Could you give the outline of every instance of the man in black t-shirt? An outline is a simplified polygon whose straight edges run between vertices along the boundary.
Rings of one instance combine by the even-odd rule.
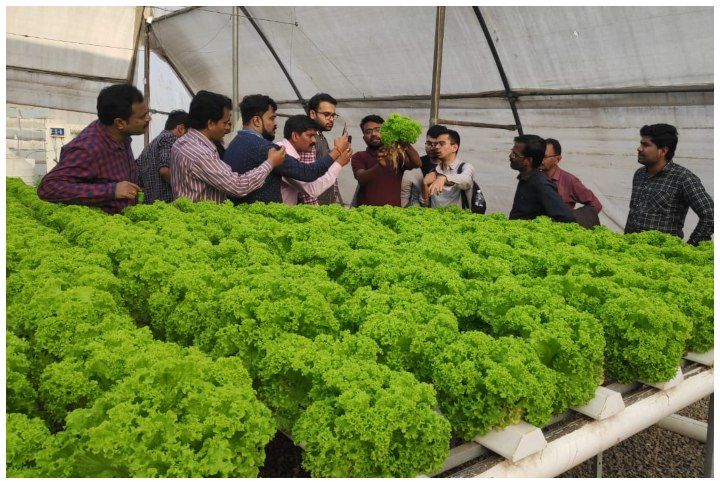
[[[509,157],[510,167],[519,172],[518,179],[518,184],[512,208],[509,215],[509,219],[533,219],[542,215],[546,215],[559,222],[574,222],[575,219],[567,206],[562,200],[554,183],[545,176],[539,169],[544,157],[546,148],[546,140],[536,135],[520,135],[514,139],[514,144]]]

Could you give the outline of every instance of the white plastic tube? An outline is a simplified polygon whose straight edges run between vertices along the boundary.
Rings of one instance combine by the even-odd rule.
[[[713,385],[714,369],[710,369],[686,379],[675,387],[657,393],[628,406],[621,412],[605,420],[590,422],[581,428],[551,442],[540,452],[514,463],[505,461],[479,474],[474,477],[554,477],[574,467],[683,408],[713,393]]]

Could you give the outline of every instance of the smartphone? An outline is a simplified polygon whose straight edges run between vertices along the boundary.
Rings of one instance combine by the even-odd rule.
[[[350,135],[348,135],[348,142],[350,142],[351,144],[352,140],[352,136]]]

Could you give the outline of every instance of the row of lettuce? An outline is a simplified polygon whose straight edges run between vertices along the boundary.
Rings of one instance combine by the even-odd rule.
[[[592,231],[546,221],[510,222],[499,216],[479,217],[452,210],[397,210],[389,208],[290,207],[258,204],[240,207],[183,201],[131,208],[125,216],[109,217],[87,208],[52,205],[39,201],[30,188],[8,180],[9,208],[18,214],[8,221],[8,268],[34,256],[30,267],[43,273],[8,272],[8,318],[10,323],[10,290],[17,285],[51,298],[54,292],[29,281],[62,279],[82,290],[108,293],[116,306],[106,308],[150,342],[218,362],[237,364],[246,388],[251,378],[259,400],[272,411],[272,426],[287,432],[304,448],[303,466],[315,476],[410,476],[439,469],[447,455],[451,431],[466,439],[523,419],[541,426],[553,415],[588,401],[605,376],[620,381],[661,381],[672,377],[685,350],[703,351],[712,346],[712,243],[693,248],[657,232],[622,237],[602,228]],[[61,454],[50,451],[68,430],[76,412],[91,411],[98,405],[93,393],[74,388],[103,387],[94,393],[111,392],[132,375],[118,375],[112,384],[89,372],[81,385],[64,381],[43,386],[43,368],[58,362],[41,362],[31,354],[16,373],[29,375],[26,387],[35,391],[34,404],[16,411],[47,432],[40,449],[16,468],[51,476],[50,462],[67,469]],[[69,469],[65,475],[143,475],[150,468],[157,475],[253,475],[262,457],[250,458],[233,470],[226,459],[222,468],[131,467],[115,456],[111,464],[92,453],[100,444],[82,449],[95,467]],[[22,240],[25,224],[32,224],[48,238],[41,249],[11,250],[11,234]],[[38,336],[26,329],[19,331],[18,355],[26,355]],[[78,375],[78,363],[71,359],[57,375]],[[68,398],[46,403],[50,385]],[[17,302],[35,308],[30,294],[18,292]],[[82,272],[65,267],[76,251]],[[44,315],[27,317],[44,328]],[[78,332],[78,349],[89,347]],[[127,368],[146,368],[140,354],[138,363]],[[52,414],[47,405],[63,410]],[[145,439],[147,430],[134,429]],[[238,431],[231,442],[242,440]],[[168,446],[158,445],[156,455]]]

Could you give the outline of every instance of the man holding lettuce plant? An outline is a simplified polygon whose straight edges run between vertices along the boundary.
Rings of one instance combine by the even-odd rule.
[[[354,175],[358,182],[357,205],[367,205],[379,206],[388,205],[401,207],[401,183],[405,170],[419,168],[422,164],[418,153],[411,145],[417,141],[423,126],[410,118],[393,113],[386,122],[379,115],[369,115],[363,118],[360,124],[367,150],[353,154],[351,163]]]

